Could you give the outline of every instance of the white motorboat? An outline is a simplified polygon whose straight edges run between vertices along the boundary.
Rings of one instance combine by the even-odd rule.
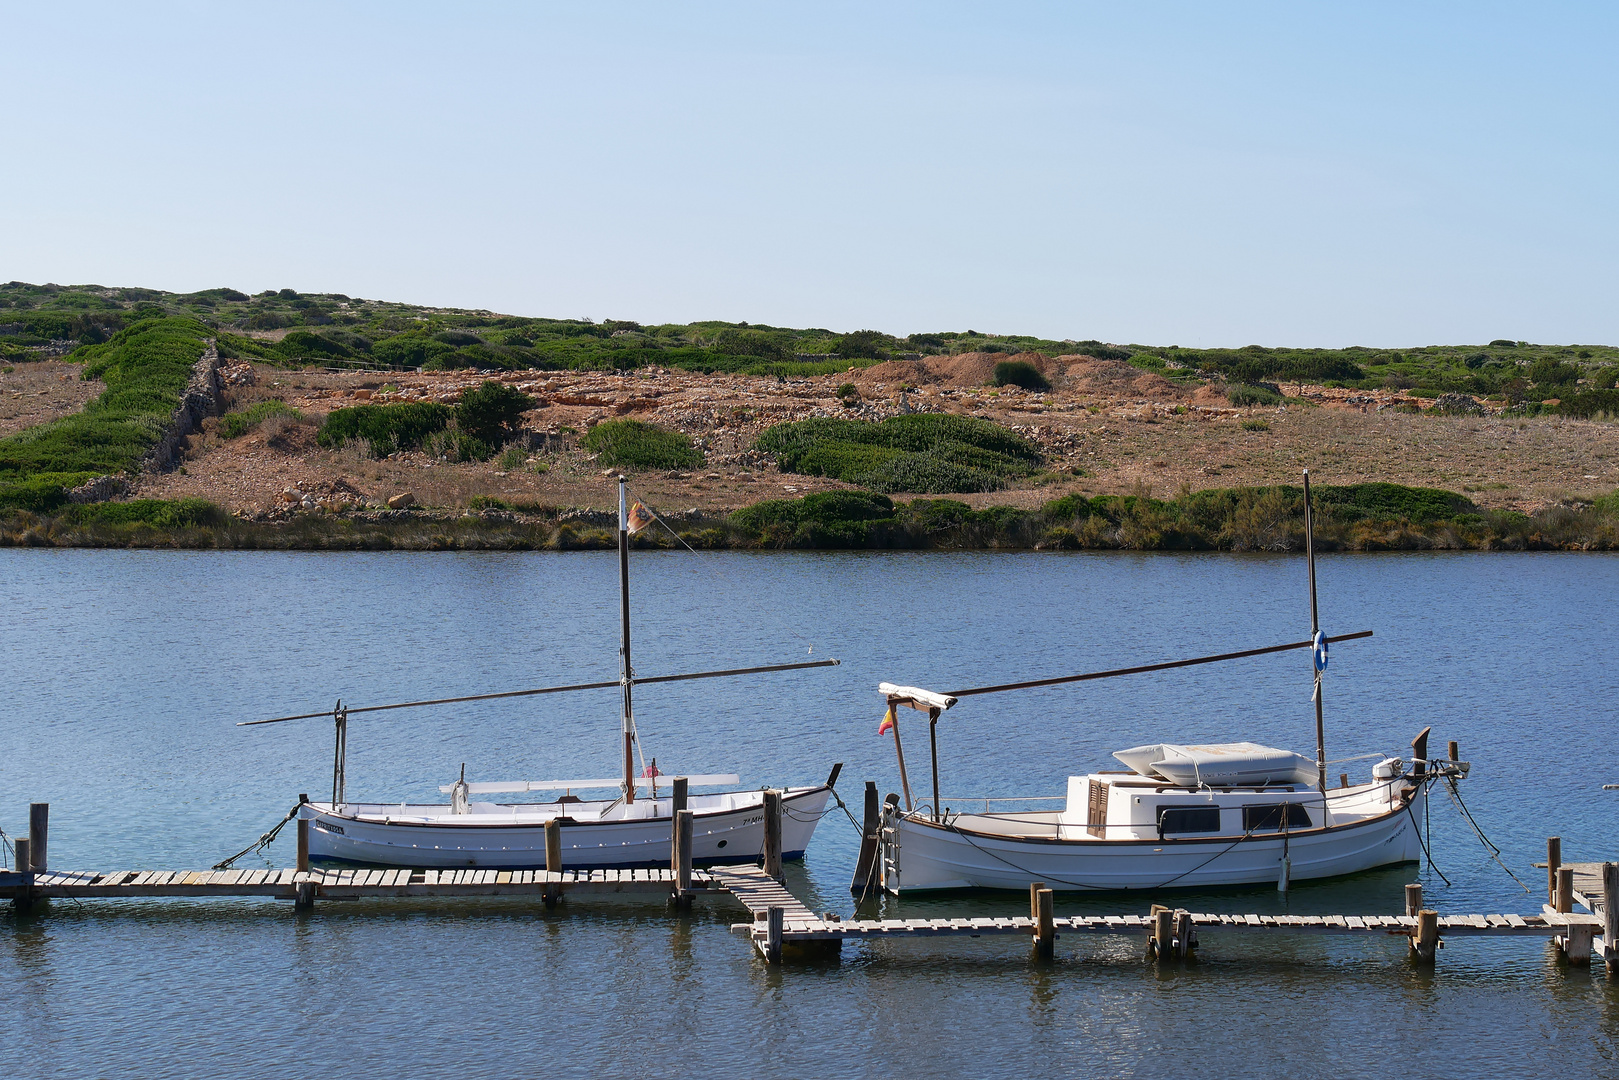
[[[1178,782],[1154,771],[1099,772],[1071,777],[1059,810],[1029,807],[1039,800],[986,801],[985,810],[921,807],[905,812],[892,800],[884,810],[880,859],[881,887],[892,893],[971,888],[1023,889],[1037,880],[1058,891],[1150,890],[1276,883],[1333,877],[1421,859],[1425,803],[1417,797],[1425,782],[1440,775],[1465,776],[1466,763],[1423,761],[1426,730],[1414,746],[1410,766],[1393,757],[1376,762],[1368,781],[1322,791],[1294,777],[1269,783]]]
[[[628,506],[625,479],[619,476],[620,674],[617,680],[357,708],[346,708],[340,700],[332,711],[246,722],[249,726],[331,716],[336,728],[331,800],[321,803],[300,797],[299,816],[309,820],[309,855],[314,862],[385,867],[545,868],[546,826],[559,823],[562,869],[601,869],[670,866],[675,812],[689,809],[693,816],[693,863],[738,863],[759,859],[765,846],[765,789],[694,792],[690,789],[735,785],[737,774],[662,776],[655,761],[641,759],[632,695],[638,685],[833,666],[837,659],[652,677],[637,676],[631,666],[628,576],[628,536],[657,519],[643,505]],[[609,779],[468,783],[464,777],[439,789],[451,797],[446,803],[358,803],[346,799],[345,762],[349,718],[353,715],[394,709],[611,688],[621,690],[621,776]],[[835,765],[825,783],[780,789],[782,858],[801,858],[831,797],[841,765]],[[504,804],[473,798],[511,792],[529,797]],[[586,799],[576,794],[614,790],[616,795]],[[558,792],[554,802],[534,797],[541,792]]]
[[[1381,755],[1368,779],[1351,785],[1343,773],[1337,788],[1328,788],[1321,685],[1330,643],[1372,636],[1370,630],[1330,639],[1320,631],[1317,613],[1308,472],[1304,483],[1312,631],[1311,640],[1198,658],[942,693],[885,683],[879,687],[889,706],[881,729],[893,732],[904,799],[890,795],[875,828],[869,828],[852,890],[863,895],[875,880],[889,893],[978,888],[1023,889],[1038,881],[1055,890],[1080,891],[1187,888],[1274,883],[1285,891],[1291,881],[1326,878],[1417,860],[1422,854],[1426,784],[1466,776],[1467,762],[1427,759],[1428,728],[1413,741],[1410,762]],[[944,799],[939,795],[937,729],[940,716],[962,697],[1144,673],[1307,648],[1315,661],[1316,759],[1250,742],[1200,745],[1152,744],[1116,753],[1128,770],[1070,776],[1065,796],[994,800]],[[913,800],[897,718],[900,705],[928,713],[933,786],[931,802]]]

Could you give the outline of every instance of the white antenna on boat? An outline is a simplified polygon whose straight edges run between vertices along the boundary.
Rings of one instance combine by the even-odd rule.
[[[618,511],[619,523],[618,538],[619,572],[621,599],[621,680],[623,699],[622,734],[623,742],[623,778],[626,803],[633,803],[635,799],[635,780],[633,764],[634,743],[635,739],[632,702],[633,680],[631,657],[628,569],[628,539],[627,478],[621,473],[618,479]]]
[[[1327,662],[1327,645],[1319,627],[1310,483],[1309,471],[1306,467],[1303,471],[1304,502],[1312,648],[1312,664],[1314,671],[1314,692],[1317,744],[1318,786],[1324,797],[1327,789],[1322,690],[1322,678]]]

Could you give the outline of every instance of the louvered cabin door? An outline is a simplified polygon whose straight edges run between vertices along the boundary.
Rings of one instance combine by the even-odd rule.
[[[1101,838],[1106,838],[1106,828],[1109,785],[1089,781],[1088,804],[1088,831],[1091,835]]]

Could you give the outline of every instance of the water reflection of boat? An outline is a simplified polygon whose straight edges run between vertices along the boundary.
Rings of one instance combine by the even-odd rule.
[[[837,659],[639,678],[631,665],[628,574],[628,536],[656,519],[641,503],[629,508],[624,477],[619,477],[620,675],[617,680],[348,709],[340,702],[332,711],[248,722],[256,725],[331,716],[336,728],[331,800],[301,802],[299,815],[310,820],[310,856],[319,862],[388,867],[540,868],[546,866],[546,825],[559,824],[562,869],[585,869],[669,866],[676,810],[689,809],[693,816],[692,854],[694,863],[743,862],[761,857],[765,836],[764,789],[691,792],[689,788],[733,785],[741,779],[733,773],[669,777],[641,758],[633,708],[633,690],[639,685],[832,666]],[[621,689],[621,776],[607,779],[467,783],[464,776],[439,790],[451,796],[446,804],[350,803],[345,791],[346,742],[350,715],[395,709],[608,688]],[[841,766],[834,766],[825,783],[781,790],[781,838],[783,859],[801,858],[829,799]],[[528,800],[506,803],[474,800],[475,795],[560,792],[555,801]],[[616,788],[616,797],[584,799],[574,793]]]
[[[1321,633],[1317,616],[1308,472],[1305,496],[1312,630],[1311,640],[1200,658],[944,693],[883,683],[879,688],[890,708],[883,726],[893,729],[905,801],[890,795],[873,845],[882,888],[894,893],[963,888],[1021,889],[1037,881],[1057,890],[1163,889],[1271,883],[1285,890],[1290,881],[1327,878],[1415,860],[1421,857],[1425,786],[1442,777],[1455,780],[1469,771],[1466,762],[1427,759],[1428,728],[1413,739],[1410,763],[1384,756],[1364,781],[1328,788],[1320,686],[1331,642],[1370,637],[1370,631],[1330,638]],[[1161,743],[1115,753],[1128,769],[1069,777],[1065,797],[986,800],[980,812],[938,794],[937,724],[941,715],[967,696],[1150,672],[1305,648],[1314,654],[1317,759],[1248,742],[1189,746]],[[931,802],[913,801],[900,738],[897,706],[928,713],[933,789]]]

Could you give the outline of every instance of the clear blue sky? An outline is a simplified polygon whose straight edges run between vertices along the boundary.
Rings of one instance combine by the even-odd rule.
[[[1608,4],[1241,3],[532,5],[28,4],[0,7],[7,57],[0,277],[40,282],[320,291],[538,315],[671,321],[707,318],[896,332],[960,329],[1170,345],[1409,345],[1510,339],[1619,343],[1616,104],[1619,6]]]

